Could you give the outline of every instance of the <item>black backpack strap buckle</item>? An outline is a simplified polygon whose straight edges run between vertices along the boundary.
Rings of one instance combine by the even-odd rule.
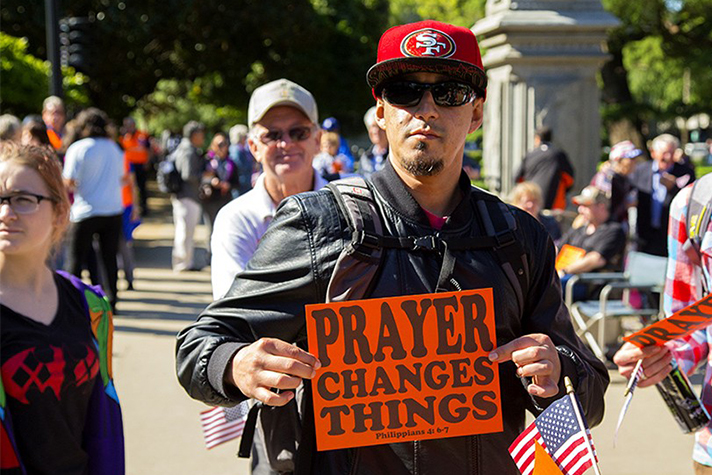
[[[357,248],[362,246],[371,249],[379,249],[381,246],[379,236],[378,236],[362,230],[353,232],[352,241],[353,246]]]
[[[428,236],[411,237],[412,243],[412,249],[417,251],[418,250],[436,251],[440,249],[438,245],[439,241],[435,236],[431,235]]]
[[[515,241],[514,233],[510,230],[498,234],[494,236],[496,243],[496,247],[500,248],[514,243]]]

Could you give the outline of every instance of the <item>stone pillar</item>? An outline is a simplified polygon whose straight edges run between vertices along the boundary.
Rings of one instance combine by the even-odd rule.
[[[485,17],[472,27],[485,54],[483,59],[488,78],[488,93],[485,109],[483,155],[485,176],[490,190],[505,194],[512,189],[515,173],[525,153],[532,149],[535,129],[544,124],[553,130],[553,142],[566,151],[575,170],[576,179],[574,190],[580,190],[592,177],[600,157],[600,127],[598,73],[607,56],[603,49],[607,30],[617,25],[619,20],[604,10],[599,0],[487,0]]]

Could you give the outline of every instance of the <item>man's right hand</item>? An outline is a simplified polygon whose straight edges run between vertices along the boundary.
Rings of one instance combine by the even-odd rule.
[[[294,396],[294,391],[289,391],[297,388],[303,378],[310,379],[314,377],[321,364],[316,357],[296,346],[275,338],[261,338],[261,339],[239,350],[234,356],[226,373],[227,382],[236,387],[246,396],[256,399],[269,406],[282,406],[288,403]],[[279,389],[280,393],[273,390]]]
[[[643,375],[636,386],[640,387],[646,387],[654,385],[663,380],[672,369],[671,362],[673,357],[669,349],[665,346],[652,346],[640,348],[628,342],[626,342],[613,357],[613,361],[618,367],[620,374],[628,379],[632,377],[633,371],[638,360],[643,359],[642,367],[643,369]]]

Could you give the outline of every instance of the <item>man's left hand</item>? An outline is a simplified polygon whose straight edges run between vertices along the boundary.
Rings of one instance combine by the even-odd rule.
[[[529,334],[518,338],[494,350],[489,356],[490,361],[497,362],[513,361],[517,367],[517,376],[522,377],[532,377],[532,383],[527,387],[527,391],[534,396],[545,398],[557,396],[559,392],[558,382],[561,375],[561,365],[558,353],[555,346],[548,335],[542,334]]]

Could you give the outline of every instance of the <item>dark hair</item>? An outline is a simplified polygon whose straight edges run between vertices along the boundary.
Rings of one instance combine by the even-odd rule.
[[[51,145],[51,143],[47,133],[47,128],[43,120],[38,116],[28,116],[23,121],[23,132],[27,131],[33,139],[43,145]]]
[[[77,119],[79,134],[81,138],[96,137],[107,137],[108,135],[107,131],[108,119],[106,113],[97,108],[91,107],[79,113]]]
[[[541,142],[551,142],[552,138],[552,129],[546,126],[541,126],[543,127],[540,127],[536,130],[535,134],[540,138]]]

